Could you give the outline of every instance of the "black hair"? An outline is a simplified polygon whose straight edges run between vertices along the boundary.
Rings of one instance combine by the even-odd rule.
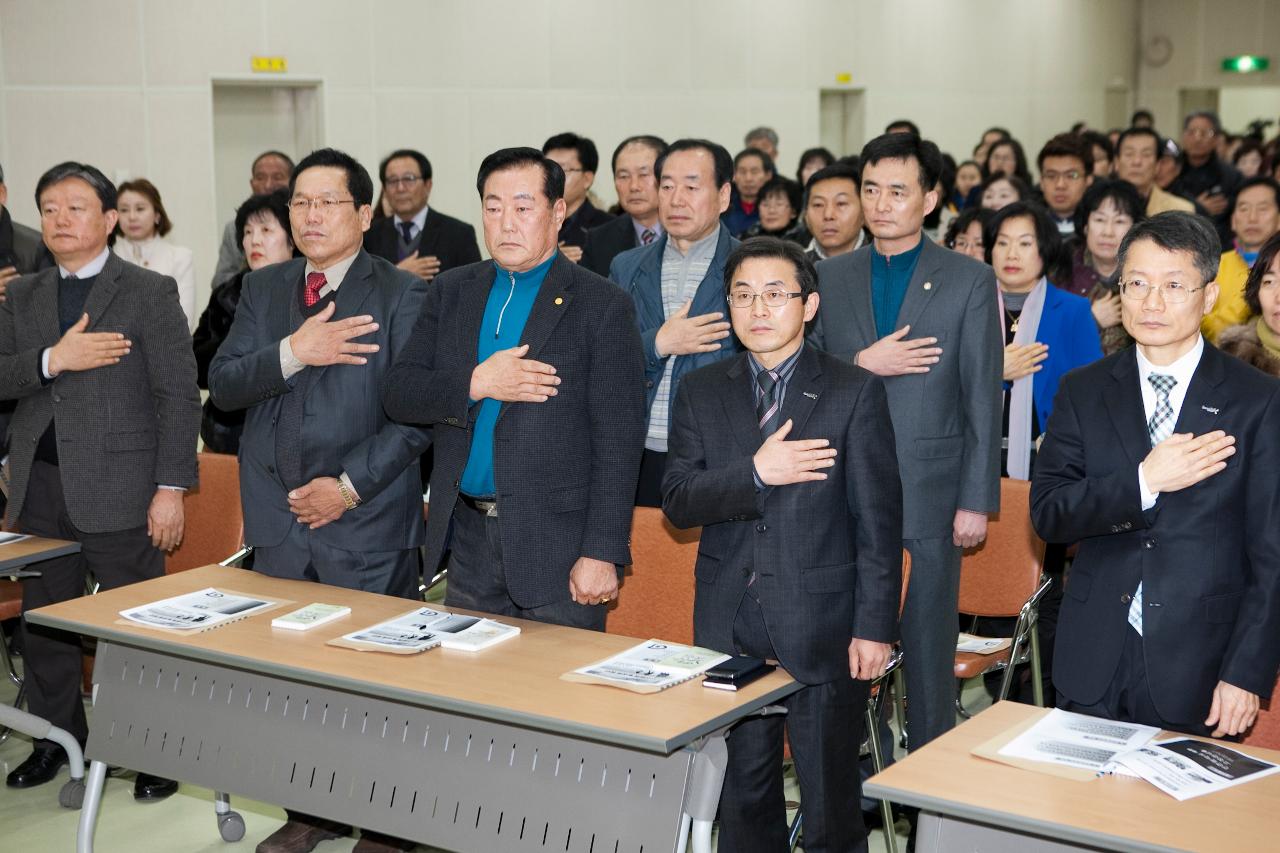
[[[981,198],[989,187],[1000,181],[1007,181],[1018,195],[1018,201],[1029,201],[1032,197],[1032,191],[1028,183],[1015,176],[998,173],[997,174],[986,177],[980,185],[977,192],[978,206],[981,206]]]
[[[725,147],[709,140],[698,138],[682,138],[670,144],[667,149],[655,162],[655,171],[660,181],[665,160],[672,154],[683,151],[704,150],[713,157],[714,175],[717,188],[732,182],[735,162]]]
[[[302,159],[291,174],[288,187],[290,196],[294,193],[297,179],[302,173],[311,168],[329,167],[342,169],[346,175],[347,189],[354,199],[356,208],[372,205],[373,199],[373,183],[367,170],[354,158],[344,152],[331,148],[322,148],[312,152]]]
[[[1257,139],[1250,137],[1245,137],[1232,156],[1232,161],[1233,165],[1238,165],[1239,161],[1247,154],[1257,152],[1261,157],[1265,166],[1266,156],[1266,152],[1261,143]],[[0,181],[2,181],[2,174],[0,174]]]
[[[995,212],[989,209],[976,206],[966,208],[959,213],[949,224],[943,240],[945,246],[950,249],[954,249],[956,238],[967,230],[975,221],[979,222],[985,235],[987,223],[994,217]]]
[[[816,159],[822,159],[824,168],[828,167],[836,161],[835,155],[828,149],[824,147],[813,147],[805,150],[800,157],[798,162],[796,174],[798,182],[805,183],[802,178],[803,171],[806,164],[810,161]]]
[[[770,173],[772,175],[776,175],[776,167],[771,157],[767,153],[760,149],[752,147],[748,147],[739,152],[733,157],[733,166],[735,170],[742,160],[748,157],[757,157],[761,161],[763,170]]]
[[[478,194],[483,201],[486,181],[493,173],[526,166],[537,166],[542,169],[544,176],[543,190],[549,204],[553,205],[564,196],[565,175],[560,165],[546,156],[540,150],[529,147],[512,147],[498,150],[485,157],[479,168],[476,185]]]
[[[1244,291],[1244,298],[1252,315],[1260,315],[1262,311],[1259,296],[1262,280],[1268,273],[1276,257],[1280,252],[1280,232],[1270,238],[1261,248],[1246,280]]]
[[[1020,142],[1012,137],[1007,137],[993,142],[988,150],[986,159],[982,165],[984,176],[991,176],[990,163],[992,156],[999,147],[1009,146],[1013,152],[1015,161],[1014,170],[1014,175],[1029,186],[1033,183],[1029,173],[1028,164],[1024,149]]]
[[[1187,114],[1183,122],[1184,131],[1195,118],[1203,118],[1210,122],[1213,128],[1215,135],[1223,133],[1222,125],[1219,117],[1216,112],[1209,110],[1197,110]]]
[[[1096,163],[1093,151],[1094,147],[1101,148],[1105,153],[1108,164],[1114,159],[1115,149],[1107,135],[1096,130],[1086,130],[1079,135],[1089,149],[1091,169]]]
[[[920,127],[910,120],[904,119],[891,121],[885,128],[885,133],[896,132],[905,132],[910,133],[916,136],[921,136]],[[905,130],[895,131],[890,130],[896,127],[905,128]]]
[[[102,172],[92,165],[67,160],[47,170],[38,180],[35,190],[35,199],[38,210],[41,205],[41,196],[46,189],[67,179],[78,178],[92,187],[100,201],[104,212],[117,209],[117,188]]]
[[[261,213],[268,213],[274,216],[284,230],[291,246],[293,245],[289,213],[289,194],[283,187],[270,193],[252,195],[237,208],[235,216],[235,233],[238,246],[242,245],[245,228],[250,218]]]
[[[1221,244],[1215,228],[1209,220],[1196,214],[1183,211],[1166,211],[1135,225],[1123,238],[1117,254],[1118,269],[1123,270],[1127,255],[1132,245],[1141,240],[1148,240],[1167,251],[1185,251],[1190,253],[1204,285],[1216,278],[1221,256]]]
[[[597,148],[592,140],[572,132],[564,132],[552,136],[544,142],[541,153],[545,155],[555,149],[570,149],[574,150],[584,171],[593,173],[597,171],[599,163],[599,158]]]
[[[1122,131],[1116,142],[1114,149],[1115,155],[1119,155],[1121,149],[1124,143],[1127,139],[1139,137],[1147,137],[1154,141],[1157,161],[1161,155],[1163,144],[1163,139],[1156,131],[1149,127],[1144,127],[1132,126]]]
[[[1077,134],[1059,134],[1048,140],[1038,153],[1037,160],[1037,170],[1042,172],[1045,159],[1052,157],[1069,157],[1079,159],[1086,175],[1092,174],[1093,160],[1091,144]]]
[[[1138,121],[1144,119],[1154,125],[1154,114],[1149,110],[1144,108],[1140,108],[1131,115],[1130,126],[1137,126]]]
[[[761,236],[748,239],[735,247],[725,262],[724,285],[726,296],[730,293],[737,271],[744,262],[751,259],[777,258],[788,261],[794,265],[796,272],[796,278],[805,300],[811,294],[817,292],[817,273],[814,265],[800,245],[791,241],[769,236]]]
[[[1008,129],[998,126],[992,126],[983,131],[980,138],[984,138],[989,134],[994,133],[998,133],[1001,139],[1011,138],[1012,135]]]
[[[616,170],[617,159],[622,151],[629,145],[636,144],[647,146],[655,152],[655,161],[665,153],[668,147],[666,142],[658,136],[642,134],[628,137],[620,142],[614,150],[611,159],[611,170]]]
[[[853,181],[856,191],[860,190],[861,180],[860,172],[856,167],[844,162],[838,161],[819,170],[811,175],[804,188],[806,196],[815,184],[822,181],[832,179],[847,179]]]
[[[868,166],[874,165],[884,159],[907,160],[914,159],[918,167],[918,181],[925,193],[933,191],[943,166],[942,155],[935,143],[910,134],[896,133],[898,134],[883,134],[869,141],[863,148],[860,155],[862,171]]]
[[[397,149],[385,157],[379,165],[379,172],[380,182],[385,184],[387,167],[392,160],[404,158],[412,158],[417,164],[420,171],[420,176],[424,182],[431,180],[433,175],[431,163],[425,155],[415,149]]]
[[[1010,220],[1020,218],[1031,218],[1036,236],[1037,251],[1042,263],[1042,275],[1052,282],[1059,282],[1070,276],[1071,270],[1070,254],[1057,227],[1045,208],[1033,202],[1020,201],[1011,203],[997,211],[984,226],[984,249],[986,262],[992,265],[993,249],[1002,225]]]
[[[799,183],[780,175],[775,175],[762,186],[757,197],[758,204],[771,195],[778,194],[784,195],[792,206],[793,214],[798,216],[802,212],[801,203],[801,189]]]
[[[285,162],[291,172],[295,169],[295,164],[291,157],[281,151],[272,149],[265,151],[260,154],[252,161],[251,168],[251,172],[264,159],[268,157],[275,157]]]
[[[1255,177],[1244,180],[1237,188],[1234,194],[1231,205],[1231,210],[1233,213],[1237,201],[1241,193],[1248,189],[1260,186],[1266,187],[1272,191],[1275,197],[1275,204],[1280,208],[1280,184],[1274,178],[1267,175],[1260,175]]]
[[[1098,210],[1106,200],[1110,199],[1119,212],[1126,214],[1137,224],[1146,218],[1145,205],[1133,184],[1123,180],[1099,178],[1087,188],[1074,214],[1074,222],[1075,234],[1081,235],[1085,233],[1088,220],[1092,213]]]

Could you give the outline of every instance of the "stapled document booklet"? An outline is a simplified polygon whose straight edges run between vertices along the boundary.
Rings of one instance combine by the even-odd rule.
[[[611,657],[563,674],[561,678],[568,681],[617,687],[639,693],[654,693],[690,680],[708,669],[729,659],[730,655],[703,648],[652,639]]]

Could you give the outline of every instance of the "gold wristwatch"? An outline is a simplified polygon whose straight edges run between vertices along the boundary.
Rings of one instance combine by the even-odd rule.
[[[338,489],[345,505],[346,510],[352,510],[358,506],[360,502],[355,498],[351,490],[341,478],[338,478]]]

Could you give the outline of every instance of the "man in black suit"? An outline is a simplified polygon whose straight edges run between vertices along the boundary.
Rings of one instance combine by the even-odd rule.
[[[380,178],[384,194],[392,209],[392,215],[373,224],[364,235],[365,250],[429,282],[439,273],[481,260],[472,225],[444,214],[428,205],[432,184],[432,166],[425,155],[413,149],[401,149],[391,153],[380,163]]]
[[[200,416],[195,360],[175,281],[116,258],[107,245],[117,220],[115,187],[96,167],[67,161],[45,172],[36,187],[43,237],[58,266],[13,281],[0,308],[0,399],[17,401],[11,426],[9,526],[30,534],[78,541],[81,552],[41,563],[42,576],[24,581],[23,612],[83,595],[88,571],[105,590],[164,574],[164,553],[180,544],[184,527],[183,492],[196,484],[196,445]],[[88,733],[81,695],[81,638],[26,624],[24,649],[29,709],[84,742]],[[60,746],[39,739],[31,756],[7,776],[9,787],[26,788],[52,780],[67,757]],[[177,783],[139,773],[134,790],[138,799],[160,799],[176,791]]]
[[[1081,542],[1065,591],[1055,645],[1054,679],[1061,708],[1215,737],[1241,735],[1253,722],[1261,700],[1271,695],[1280,662],[1280,534],[1276,522],[1280,499],[1280,382],[1206,344],[1199,325],[1218,297],[1219,242],[1210,222],[1193,214],[1169,211],[1139,224],[1126,235],[1118,254],[1123,324],[1137,345],[1067,375],[1061,383],[1036,466],[1031,495],[1033,520],[1040,535],[1050,542]]]
[[[565,175],[564,200],[566,204],[566,213],[559,235],[561,252],[574,263],[581,262],[588,231],[612,220],[613,216],[596,208],[588,197],[598,166],[598,151],[592,140],[570,132],[553,135],[543,145],[542,154],[559,164]]]
[[[440,276],[431,287],[410,341],[383,384],[383,404],[392,419],[434,427],[435,453],[425,564],[436,566],[447,547],[451,548],[447,605],[599,630],[605,625],[605,603],[618,593],[619,567],[630,563],[629,534],[645,426],[644,362],[630,298],[611,283],[567,260],[557,247],[565,211],[563,170],[535,149],[515,147],[490,154],[481,165],[476,187],[482,199],[485,242],[493,261],[475,264]]]
[[[657,179],[655,163],[667,151],[667,144],[660,138],[649,134],[626,138],[615,149],[612,159],[612,169],[618,202],[625,214],[589,230],[583,247],[582,266],[607,278],[613,258],[624,251],[655,242],[664,232],[659,220]]]
[[[871,680],[883,673],[896,632],[901,579],[902,497],[891,417],[882,381],[870,373],[804,343],[804,327],[818,312],[817,273],[798,245],[772,238],[756,238],[733,250],[724,273],[734,331],[748,353],[688,373],[676,394],[664,484],[664,512],[677,527],[704,526],[696,565],[695,636],[698,645],[779,661],[805,687],[783,701],[788,714],[752,717],[733,728],[728,739],[729,757],[720,804],[720,848],[736,852],[787,850],[782,764],[784,722],[800,780],[806,851],[866,850],[857,760],[862,737],[860,712]]]
[[[378,385],[409,336],[426,291],[426,282],[362,250],[362,238],[372,216],[373,184],[366,170],[348,154],[323,148],[302,159],[290,179],[290,218],[295,244],[304,257],[266,267],[246,277],[232,327],[209,368],[209,386],[215,405],[225,410],[248,409],[240,444],[240,476],[246,543],[255,547],[255,570],[276,577],[305,580],[409,598],[418,598],[418,549],[423,540],[421,482],[416,459],[430,443],[429,431],[391,422],[381,408]],[[257,853],[306,853],[321,841],[347,834],[349,827],[289,811],[289,821],[258,846]],[[361,853],[412,848],[408,843],[366,832],[354,848]]]

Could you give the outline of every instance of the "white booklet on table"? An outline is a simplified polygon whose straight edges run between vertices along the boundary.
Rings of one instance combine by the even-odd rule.
[[[197,591],[120,611],[119,615],[132,623],[186,633],[201,631],[239,620],[276,607],[281,601],[210,588]]]
[[[443,644],[446,648],[475,651],[494,645],[520,633],[519,628],[479,617],[468,616],[422,607],[381,623],[350,633],[328,642],[332,645],[362,651],[379,651],[400,654],[415,654]]]
[[[654,693],[690,680],[712,667],[729,659],[730,655],[703,648],[651,639],[611,657],[563,674],[561,678],[569,681],[618,687],[639,693]]]
[[[1181,801],[1256,780],[1280,771],[1280,766],[1248,755],[1220,744],[1188,738],[1176,738],[1150,743],[1116,756],[1106,770],[1117,772],[1127,771],[1146,780],[1161,790]]]
[[[1101,773],[1121,753],[1143,746],[1153,739],[1159,728],[1115,721],[1056,709],[1052,709],[1033,725],[997,751],[1003,757],[1049,763]]]

